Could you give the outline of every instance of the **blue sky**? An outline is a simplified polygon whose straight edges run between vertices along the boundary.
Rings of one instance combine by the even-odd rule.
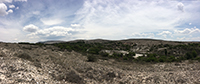
[[[147,38],[168,40],[181,41],[200,41],[200,35],[200,0],[0,0],[0,41],[9,42],[34,42],[50,40],[64,40],[66,41],[78,39],[107,39],[116,40],[134,38]]]

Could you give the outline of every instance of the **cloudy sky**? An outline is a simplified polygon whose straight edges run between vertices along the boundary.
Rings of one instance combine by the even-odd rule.
[[[116,40],[134,38],[148,38],[169,40],[180,41],[200,41],[200,0],[0,0],[0,41],[9,42],[34,42],[50,40],[64,40],[66,41],[78,39],[107,39]]]

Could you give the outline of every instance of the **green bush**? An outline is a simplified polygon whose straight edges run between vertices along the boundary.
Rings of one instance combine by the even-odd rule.
[[[158,60],[160,62],[166,62],[166,58],[167,60],[166,56],[160,56]]]
[[[143,56],[139,56],[139,58],[138,56],[136,60],[139,61],[145,61],[146,59],[147,58]]]
[[[165,55],[169,54],[168,53],[166,48],[164,51],[165,51]]]
[[[186,58],[182,56],[181,56],[177,58],[177,61],[181,62],[182,60],[186,60]]]
[[[196,57],[195,60],[199,60],[197,61],[200,62],[200,57]]]
[[[88,53],[95,54],[99,54],[100,49],[93,47],[89,49]]]
[[[192,52],[188,52],[185,54],[185,58],[188,59],[193,59],[197,57],[197,53],[194,49]]]
[[[191,53],[186,53],[185,56],[186,59],[192,59],[194,57],[192,57]]]
[[[118,57],[122,57],[123,55],[119,53],[115,53],[114,51],[113,56]]]
[[[198,57],[197,56],[197,53],[194,49],[192,52],[193,59],[194,58]]]
[[[175,62],[176,60],[174,56],[170,56],[167,60],[169,62]]]
[[[107,53],[102,53],[100,54],[104,57],[108,57],[110,55]]]
[[[115,56],[113,55],[108,55],[108,57],[113,58]]]
[[[146,57],[146,60],[144,61],[149,62],[158,62],[157,58],[153,56],[149,56],[151,57]]]
[[[130,56],[134,56],[137,55],[133,52],[129,52],[128,56],[129,55]]]
[[[147,57],[156,57],[158,55],[156,54],[148,54]]]
[[[129,58],[125,56],[124,55],[123,60],[129,60]]]

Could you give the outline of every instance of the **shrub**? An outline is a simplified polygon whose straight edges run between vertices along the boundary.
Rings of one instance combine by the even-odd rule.
[[[167,58],[165,57],[167,56],[160,56],[158,60],[160,62],[165,62]]]
[[[167,44],[164,44],[164,47],[169,47],[171,45]]]
[[[97,57],[92,55],[90,55],[86,58],[88,58],[88,62],[96,62],[97,61]]]
[[[170,62],[175,62],[176,60],[174,56],[170,56],[167,61]]]
[[[124,56],[123,59],[124,60],[129,60],[129,58]]]
[[[196,57],[195,60],[199,60],[197,61],[200,62],[200,57]]]
[[[100,49],[96,48],[97,47],[93,47],[89,49],[88,53],[95,54],[99,54]]]
[[[197,57],[197,53],[194,49],[192,52],[187,52],[185,56],[186,59],[193,59]]]
[[[153,56],[149,56],[151,57],[146,57],[146,60],[144,61],[149,62],[158,62],[157,58]]]
[[[167,53],[167,49],[163,50],[165,51],[165,55],[167,55],[168,51]]]
[[[115,55],[110,55],[107,57],[113,58],[114,56]]]
[[[188,59],[192,59],[193,58],[191,54],[192,53],[186,53],[185,58]]]
[[[136,60],[139,61],[145,61],[146,59],[146,57],[140,56],[139,57],[138,56]]]
[[[26,53],[21,53],[23,54],[18,55],[18,57],[23,59],[28,60],[33,62],[33,60],[30,55]]]
[[[182,56],[177,59],[181,61],[182,60],[186,60],[186,58]]]
[[[28,42],[20,42],[17,44],[31,44]]]
[[[129,56],[135,56],[135,53],[133,52],[129,52]]]
[[[192,52],[192,55],[195,59],[197,57],[197,53],[194,49]]]
[[[156,54],[148,54],[147,57],[156,57],[158,55]]]
[[[113,55],[116,57],[122,57],[123,55],[119,53],[115,53],[114,51]]]
[[[107,53],[102,53],[100,54],[104,57],[108,57],[110,55]]]

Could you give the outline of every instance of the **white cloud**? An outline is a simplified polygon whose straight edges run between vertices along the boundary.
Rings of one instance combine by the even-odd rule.
[[[0,3],[0,16],[3,16],[9,14],[5,11],[7,10],[7,6],[3,3]]]
[[[40,11],[33,11],[32,13],[36,15],[39,15],[40,13]]]
[[[173,34],[169,31],[161,31],[163,32],[156,34],[162,36],[163,36],[166,40],[167,36],[171,35],[170,36]]]
[[[177,4],[178,11],[179,10],[183,12],[184,12],[184,4],[180,2],[180,3]]]
[[[53,38],[62,37],[66,37],[72,35],[71,31],[72,32],[73,32],[77,31],[71,28],[67,28],[60,26],[55,26],[50,28],[39,30],[36,32],[32,33],[27,36],[31,36],[29,37],[33,36],[37,36],[47,38]]]
[[[16,1],[27,2],[27,0],[13,0]]]
[[[15,8],[16,10],[20,8],[18,7]]]
[[[38,27],[32,24],[30,24],[26,26],[23,28],[23,31],[30,32],[36,32],[38,29]]]
[[[0,3],[0,16],[4,16],[10,13],[13,13],[13,10],[11,9],[10,8],[7,12],[7,7],[4,3]]]
[[[175,30],[175,33],[180,34],[191,34],[200,33],[200,29],[196,28],[190,28],[192,29],[187,28],[183,30]]]
[[[80,24],[71,24],[71,27],[80,27]]]
[[[21,37],[25,36],[23,34],[20,30],[13,27],[12,28],[8,28],[0,27],[0,35],[1,33],[0,37],[0,41],[9,42],[13,42],[14,40],[14,38],[18,38],[21,39]]]
[[[13,13],[13,11],[14,10],[10,9],[9,8],[8,13]]]
[[[185,40],[185,37],[180,38],[178,37],[176,38],[179,40]]]
[[[192,25],[192,23],[189,23],[189,25]]]
[[[105,1],[99,0],[86,0],[81,9],[76,12],[76,17],[74,21],[72,22],[77,23],[78,23],[85,28],[85,32],[84,36],[97,37],[109,37],[113,38],[118,34],[118,39],[124,38],[128,35],[132,34],[133,31],[136,32],[140,33],[145,32],[155,32],[163,30],[168,30],[172,31],[176,28],[175,27],[180,25],[182,20],[184,20],[189,17],[189,15],[181,13],[177,11],[177,5],[178,1],[170,2],[172,1],[163,1],[165,2],[159,1],[152,1],[146,0],[148,1],[134,0],[126,1],[122,0],[118,2],[114,0]],[[109,31],[110,32],[105,32],[105,31]],[[120,38],[119,37],[120,35],[122,37]]]
[[[157,34],[159,35],[169,35],[173,34],[169,31],[163,31],[160,33]]]
[[[139,37],[140,39],[140,37],[143,38],[153,38],[154,36],[154,34],[152,33],[132,33],[132,37],[137,37],[135,38]]]
[[[43,22],[43,24],[48,25],[55,25],[60,24],[64,21],[60,19],[52,19],[46,18],[42,18],[39,20]]]
[[[15,8],[15,5],[9,5],[9,8]]]
[[[12,0],[0,0],[0,4],[1,2],[5,2],[12,3]]]

